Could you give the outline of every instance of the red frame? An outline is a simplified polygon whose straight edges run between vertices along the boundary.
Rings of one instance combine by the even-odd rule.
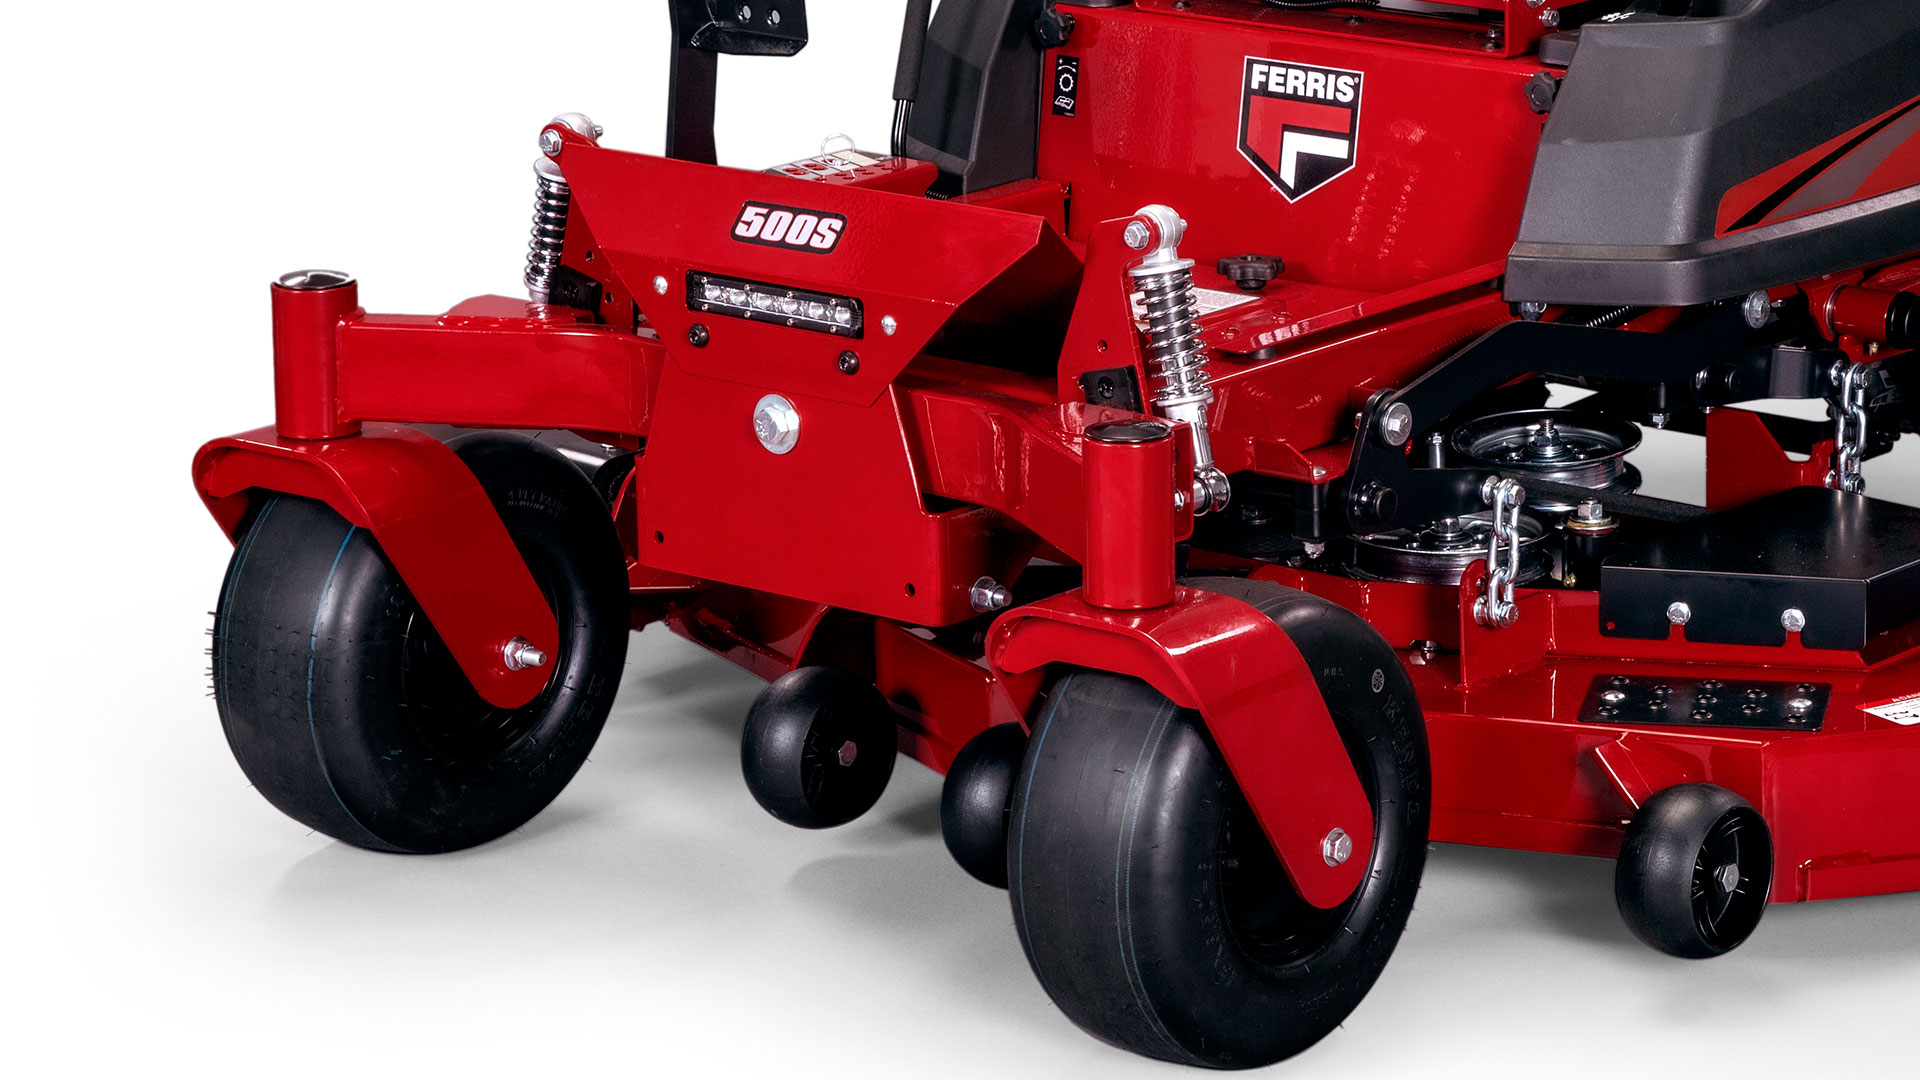
[[[516,705],[538,690],[539,672],[505,672],[499,645],[517,635],[551,651],[555,628],[483,494],[449,451],[401,423],[568,429],[645,453],[613,509],[628,552],[636,627],[657,621],[764,677],[818,662],[866,673],[900,711],[902,750],[940,771],[979,730],[1024,719],[1053,667],[1068,663],[1134,674],[1201,715],[1303,894],[1328,905],[1349,892],[1365,862],[1357,784],[1298,652],[1253,608],[1169,584],[1171,547],[1193,533],[1191,508],[1168,509],[1194,472],[1185,432],[1149,463],[1089,447],[1088,426],[1134,414],[1084,402],[1080,375],[1118,368],[1148,378],[1123,271],[1135,254],[1121,236],[1148,201],[1181,208],[1200,285],[1227,289],[1211,261],[1252,248],[1286,255],[1287,274],[1254,299],[1201,320],[1216,353],[1212,440],[1222,468],[1309,484],[1337,479],[1351,455],[1352,416],[1366,400],[1511,317],[1495,283],[1516,226],[1540,124],[1520,90],[1541,69],[1524,55],[1544,26],[1530,4],[1455,0],[1456,6],[1505,10],[1502,40],[1409,16],[1280,11],[1228,0],[1141,0],[1127,7],[1075,10],[1082,81],[1076,118],[1042,113],[1039,159],[1043,178],[942,202],[918,198],[933,168],[900,160],[819,182],[614,152],[562,125],[549,125],[574,196],[564,262],[604,285],[598,313],[483,296],[439,316],[369,316],[349,291],[274,290],[277,427],[213,442],[195,460],[195,484],[230,537],[265,491],[320,498],[375,535],[489,701]],[[1522,590],[1517,625],[1490,631],[1470,619],[1478,570],[1458,587],[1373,583],[1198,554],[1194,567],[1237,570],[1315,593],[1360,613],[1396,646],[1434,641],[1438,651],[1403,650],[1429,723],[1437,839],[1610,857],[1633,810],[1663,786],[1704,779],[1745,794],[1774,826],[1778,902],[1920,888],[1920,814],[1906,794],[1920,763],[1920,735],[1859,708],[1920,689],[1920,632],[1898,631],[1858,653],[1756,648],[1604,637],[1594,592]],[[1290,205],[1236,154],[1240,59],[1252,54],[1370,70],[1360,128],[1367,164]],[[1739,676],[1757,670],[1834,686],[1821,732],[1715,731],[1580,723],[1577,710],[1593,677],[1610,672]],[[861,298],[870,328],[859,342],[691,311],[682,292],[695,269]],[[1793,462],[1751,414],[1721,409],[1707,424],[1710,502],[1720,508],[1818,478],[1822,461]],[[1888,295],[1920,282],[1920,261],[1795,286],[1847,353],[1866,359]],[[748,199],[842,214],[849,225],[832,255],[729,242],[728,232]],[[1012,582],[1035,557],[1083,565],[1090,586],[1003,613],[986,633],[969,597],[980,576]],[[765,392],[788,395],[804,416],[799,447],[776,458],[760,449],[746,418]],[[1058,366],[1042,372],[968,362],[1016,323],[1024,336],[1060,339]],[[1182,55],[1193,79],[1127,79],[1128,56]],[[1326,868],[1317,845],[1336,824],[1362,844],[1347,867]],[[1030,321],[1070,302],[1066,326]],[[1657,312],[1632,328],[1657,333],[1667,317]]]

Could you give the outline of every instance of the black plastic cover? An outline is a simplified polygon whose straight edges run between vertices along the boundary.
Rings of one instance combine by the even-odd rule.
[[[1509,259],[1506,292],[1511,300],[1596,305],[1681,305],[1709,301],[1894,258],[1920,247],[1920,186],[1715,238],[1720,201],[1730,189],[1920,97],[1920,4],[1912,0],[1751,0],[1717,19],[1644,16],[1586,24],[1543,137],[1517,243]]]
[[[946,194],[962,194],[1035,176],[1043,52],[1032,30],[1042,8],[1042,0],[970,0],[940,4],[930,26],[918,92],[903,146],[906,156],[935,163],[943,173],[939,190]]]

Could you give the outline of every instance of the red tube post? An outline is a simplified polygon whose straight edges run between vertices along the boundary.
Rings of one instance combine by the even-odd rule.
[[[303,270],[284,275],[271,286],[277,434],[286,439],[325,440],[358,434],[361,424],[342,420],[339,415],[336,334],[340,322],[358,309],[357,283],[347,273],[325,270]]]
[[[1143,610],[1171,604],[1175,586],[1174,489],[1175,444],[1171,425],[1155,420],[1124,420],[1097,424],[1086,428],[1083,454],[1086,486],[1086,540],[1082,594],[1088,604],[1108,609]]]

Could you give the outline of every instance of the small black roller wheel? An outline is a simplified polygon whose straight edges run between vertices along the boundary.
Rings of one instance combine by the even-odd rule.
[[[1385,966],[1409,917],[1423,867],[1428,832],[1429,768],[1422,716],[1411,684],[1394,650],[1359,617],[1324,600],[1270,583],[1203,578],[1187,583],[1244,600],[1274,620],[1302,652],[1375,810],[1372,860],[1354,896],[1333,909],[1314,908],[1299,897],[1199,719],[1137,679],[1080,669],[1056,682],[1035,722],[1012,810],[1007,864],[1014,921],[1034,972],[1061,1011],[1089,1033],[1123,1049],[1177,1063],[1216,1068],[1255,1068],[1293,1056],[1328,1034],[1358,1005]]]
[[[804,828],[826,828],[848,823],[873,807],[888,785],[897,752],[898,727],[889,703],[869,682],[843,669],[827,667],[799,668],[775,680],[757,697],[748,714],[742,740],[742,768],[749,789],[758,803],[779,820]]]
[[[558,620],[562,641],[546,686],[530,703],[515,709],[495,708],[475,691],[374,539],[321,503],[285,495],[267,498],[242,537],[229,566],[216,615],[212,665],[216,703],[229,744],[247,778],[274,806],[309,827],[357,847],[408,854],[448,851],[489,841],[528,821],[555,798],[582,764],[604,724],[622,674],[628,637],[625,561],[604,504],[579,472],[556,455],[512,436],[492,434],[461,439],[455,448],[487,493]]]
[[[1008,723],[987,728],[968,741],[955,758],[943,784],[941,803],[942,836],[955,861],[972,876],[987,884],[1003,888],[1007,885],[1007,831],[1014,787],[1028,739],[1020,725]]]
[[[1769,900],[1774,858],[1769,829],[1760,812],[1739,795],[1713,784],[1682,784],[1660,791],[1644,804],[1629,824],[1616,870],[1616,901],[1629,930],[1651,947],[1679,958],[1702,959],[1723,955],[1742,944],[1758,926]]]

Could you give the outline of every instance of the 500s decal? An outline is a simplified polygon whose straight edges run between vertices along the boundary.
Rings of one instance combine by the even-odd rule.
[[[847,220],[838,214],[756,202],[746,202],[731,232],[736,240],[763,245],[822,254],[833,252],[842,237]]]

